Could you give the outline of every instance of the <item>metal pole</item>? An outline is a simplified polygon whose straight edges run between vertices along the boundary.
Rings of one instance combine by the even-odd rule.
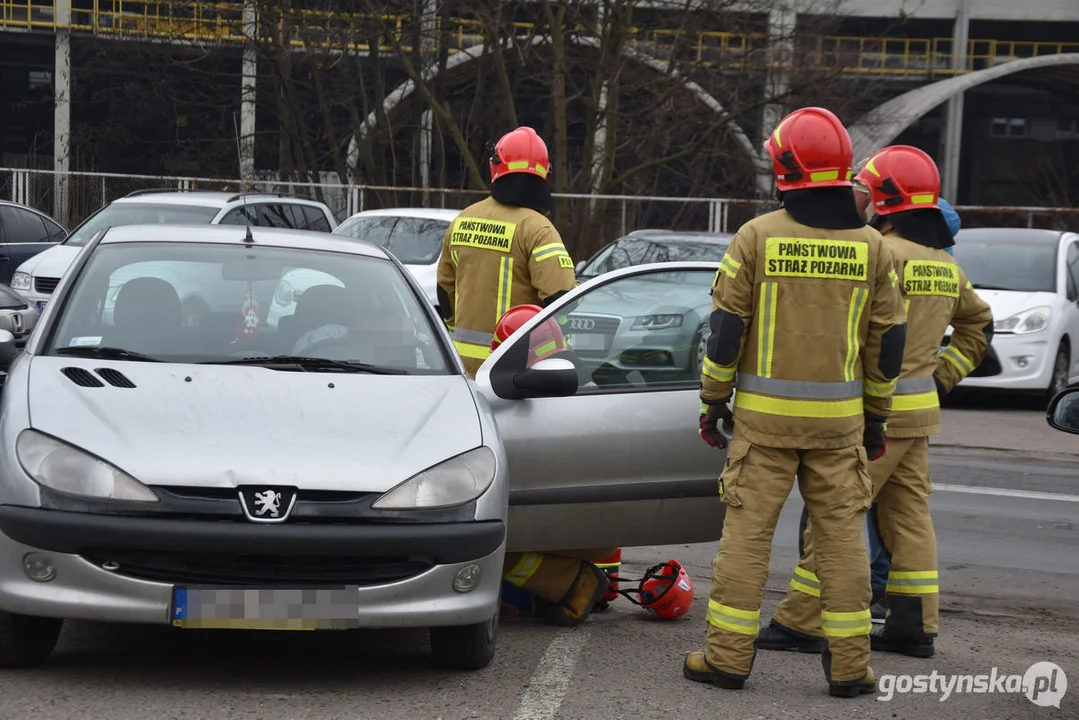
[[[243,15],[245,40],[242,53],[241,104],[240,127],[240,178],[249,183],[253,180],[255,169],[256,101],[257,56],[255,45],[257,30],[257,16],[255,0],[244,0]],[[240,190],[246,191],[247,187]]]
[[[71,57],[70,36],[71,4],[70,0],[57,0],[55,7],[56,28],[55,37],[54,99],[54,184],[53,213],[58,221],[68,227],[72,226],[70,215],[70,204],[68,196],[68,180],[70,153],[71,86]]]
[[[436,50],[437,46],[436,37],[438,30],[437,18],[438,14],[437,0],[425,0],[421,30],[421,70],[423,81],[426,82],[437,60]],[[430,207],[430,180],[433,138],[433,113],[431,109],[425,109],[421,115],[420,144],[420,179],[422,190],[422,207]]]
[[[942,196],[954,202],[958,201],[958,187],[961,153],[964,103],[964,93],[960,92],[948,102],[946,116],[944,159],[944,171],[942,179]],[[954,44],[954,70],[967,70],[967,53],[969,22],[969,0],[961,0],[955,23]]]

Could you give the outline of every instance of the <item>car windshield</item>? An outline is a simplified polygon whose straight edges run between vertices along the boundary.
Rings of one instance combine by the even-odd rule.
[[[728,245],[724,242],[693,243],[689,242],[660,242],[629,238],[624,238],[611,244],[590,262],[580,274],[584,277],[592,277],[623,268],[656,262],[707,261],[721,262]]]
[[[195,243],[136,242],[99,245],[74,280],[71,294],[64,300],[45,354],[187,363],[261,364],[281,369],[374,372],[393,374],[448,374],[452,366],[425,309],[396,265],[385,259],[310,249]],[[286,275],[293,281],[286,289]]]
[[[210,224],[220,209],[213,207],[146,203],[113,203],[98,211],[72,232],[62,244],[79,247],[88,243],[97,232],[108,227],[142,224]]]
[[[955,258],[975,288],[1028,292],[1056,292],[1057,244],[1032,243],[1019,240],[1004,242],[993,241],[989,242],[970,239],[957,242],[954,249]]]
[[[426,218],[387,216],[371,216],[351,219],[337,228],[335,234],[371,242],[384,248],[391,253],[403,264],[427,265],[436,262],[440,254],[444,235],[451,223],[445,220]]]

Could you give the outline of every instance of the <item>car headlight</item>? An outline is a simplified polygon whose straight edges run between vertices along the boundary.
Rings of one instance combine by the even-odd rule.
[[[683,315],[679,314],[654,314],[635,318],[631,329],[636,330],[655,330],[675,328],[682,326]]]
[[[31,286],[31,274],[24,272],[15,272],[10,283],[10,287],[15,290],[30,290]]]
[[[288,306],[293,302],[294,292],[293,288],[288,282],[282,281],[279,286],[275,294],[274,299],[275,303],[282,306]]]
[[[75,447],[33,430],[24,430],[18,437],[16,444],[16,455],[23,468],[35,481],[44,486],[61,492],[88,497],[145,502],[158,502],[159,498],[148,488],[117,468]]]
[[[1025,334],[1037,332],[1043,330],[1048,326],[1051,316],[1051,307],[1044,306],[1026,310],[1001,320],[994,321],[994,332],[1017,334]]]
[[[479,447],[438,464],[416,475],[385,493],[372,504],[372,509],[395,510],[450,507],[470,502],[484,493],[491,485],[495,477],[496,461],[494,453],[488,447]]]

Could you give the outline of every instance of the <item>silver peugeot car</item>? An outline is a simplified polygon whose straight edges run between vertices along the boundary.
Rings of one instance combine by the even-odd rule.
[[[176,628],[319,629],[429,627],[433,659],[442,666],[478,670],[495,657],[503,555],[508,551],[709,541],[719,538],[724,514],[715,483],[725,457],[698,438],[696,384],[666,381],[649,387],[589,382],[573,353],[526,363],[536,323],[563,317],[595,291],[623,282],[626,295],[650,273],[715,274],[715,264],[637,267],[609,274],[564,296],[502,346],[470,381],[423,290],[397,260],[373,244],[296,230],[155,225],[115,227],[98,234],[79,254],[21,352],[8,332],[0,330],[0,368],[10,373],[0,404],[0,466],[0,666],[27,666],[50,657],[64,619],[172,625]],[[273,295],[287,273],[334,278],[294,294],[294,312],[266,322]],[[201,317],[184,319],[184,283],[199,286],[207,305]],[[623,311],[639,313],[631,298]]]

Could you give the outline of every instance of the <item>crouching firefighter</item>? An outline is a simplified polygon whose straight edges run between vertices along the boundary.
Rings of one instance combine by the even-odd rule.
[[[729,448],[720,479],[720,492],[727,507],[707,611],[705,648],[686,654],[683,676],[730,690],[742,689],[755,661],[763,587],[768,576],[773,536],[779,515],[796,479],[816,528],[821,588],[821,620],[828,643],[823,655],[824,674],[832,696],[853,697],[875,690],[875,675],[870,665],[870,583],[863,527],[871,499],[870,458],[883,452],[883,431],[901,364],[905,339],[905,316],[891,257],[879,232],[867,226],[856,210],[851,181],[853,154],[850,136],[833,112],[810,106],[791,113],[780,122],[767,141],[782,208],[749,221],[736,232],[722,261],[713,292],[712,330],[702,368],[700,432],[707,444]],[[724,438],[718,424],[733,417],[733,440]],[[737,394],[731,388],[737,373]]]
[[[887,612],[882,632],[871,635],[872,650],[922,657],[932,657],[939,624],[939,591],[936,540],[927,497],[932,490],[928,457],[928,438],[940,431],[939,399],[979,365],[994,333],[990,306],[978,297],[955,258],[946,251],[954,244],[953,234],[938,206],[940,182],[937,166],[925,152],[909,146],[891,146],[880,151],[869,160],[856,178],[871,190],[873,217],[871,224],[882,231],[900,277],[908,321],[905,355],[892,403],[886,452],[870,469],[874,487],[873,524],[891,561],[886,588]],[[821,617],[821,565],[812,547],[819,542],[818,516],[811,510],[802,557],[772,623],[760,633],[758,648],[819,653],[824,647]],[[949,345],[940,350],[948,325],[954,328]]]

